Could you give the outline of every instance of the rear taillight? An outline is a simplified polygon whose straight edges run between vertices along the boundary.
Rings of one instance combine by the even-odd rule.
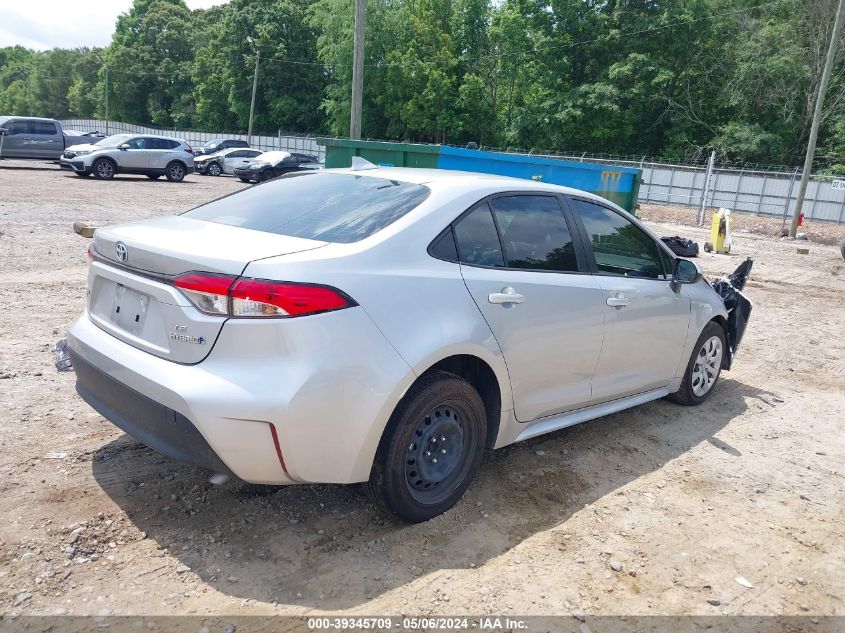
[[[354,301],[337,289],[320,285],[284,282],[191,272],[177,277],[173,282],[200,311],[207,314],[244,318],[288,318],[337,310],[356,305]]]
[[[93,240],[89,245],[87,250],[87,254],[89,261],[94,261],[95,257],[95,252]]]
[[[227,316],[228,312],[228,291],[235,279],[234,277],[199,273],[188,273],[176,278],[173,282],[200,311],[207,314]]]
[[[193,154],[193,151],[191,147],[189,146],[188,145],[185,149],[186,152],[192,154]]]

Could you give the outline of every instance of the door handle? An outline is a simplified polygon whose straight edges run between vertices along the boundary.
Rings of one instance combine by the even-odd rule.
[[[624,307],[630,305],[630,299],[626,298],[622,295],[617,296],[611,296],[606,299],[606,304],[611,307]]]
[[[505,305],[510,304],[519,304],[524,302],[525,298],[523,295],[516,293],[514,289],[510,287],[504,287],[501,292],[492,293],[488,295],[488,303]]]

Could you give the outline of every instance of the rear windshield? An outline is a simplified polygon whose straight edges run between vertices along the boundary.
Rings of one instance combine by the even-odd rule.
[[[428,197],[430,190],[421,185],[361,175],[332,173],[287,174],[270,182],[241,191],[186,212],[186,217],[266,232],[302,238],[339,243],[351,243],[367,238],[410,212]]]

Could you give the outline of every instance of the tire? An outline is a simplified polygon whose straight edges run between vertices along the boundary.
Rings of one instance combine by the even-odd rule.
[[[93,163],[92,168],[93,173],[97,179],[104,180],[109,180],[114,177],[116,170],[115,165],[111,160],[104,158],[99,158]]]
[[[674,402],[686,406],[694,406],[703,403],[712,393],[720,375],[721,367],[727,348],[724,330],[719,324],[712,321],[705,326],[694,347],[692,355],[685,370],[684,378],[678,391],[667,397]]]
[[[704,248],[705,252],[710,252],[714,249],[713,248],[712,244],[708,241],[706,243],[705,241]]]
[[[161,174],[147,174],[146,177],[152,180],[156,180],[160,178]]]
[[[250,181],[250,179],[249,178],[245,178],[241,177],[240,180],[245,183],[249,183]]]
[[[263,182],[271,180],[274,176],[272,172],[268,170],[262,173],[259,180]]]
[[[222,172],[222,168],[219,163],[214,162],[206,167],[206,171],[207,175],[214,176],[220,176]]]
[[[414,523],[426,521],[444,512],[456,504],[469,486],[482,459],[486,443],[487,426],[484,405],[478,393],[468,382],[451,373],[436,371],[421,377],[403,398],[392,415],[379,446],[368,485],[371,494],[385,509],[403,521]]]
[[[173,182],[182,182],[186,174],[186,169],[183,163],[176,161],[172,161],[165,167],[165,175],[168,181]]]

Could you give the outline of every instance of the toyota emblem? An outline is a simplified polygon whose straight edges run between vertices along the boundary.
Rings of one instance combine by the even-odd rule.
[[[122,262],[127,262],[128,258],[128,252],[126,247],[123,242],[117,242],[115,246],[115,252],[118,259]]]

